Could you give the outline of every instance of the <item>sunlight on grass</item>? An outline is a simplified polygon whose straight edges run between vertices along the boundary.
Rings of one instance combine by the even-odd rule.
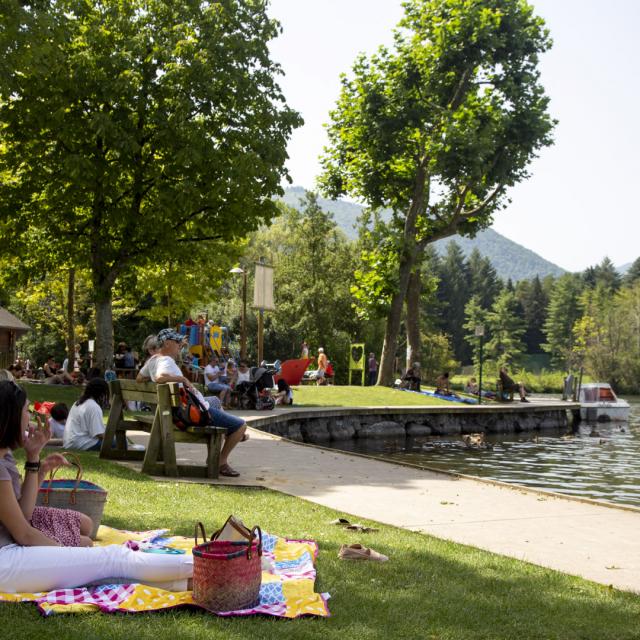
[[[369,387],[353,386],[301,386],[294,389],[294,404],[301,407],[310,406],[316,407],[321,406],[374,406],[378,407],[395,406],[432,406],[436,405],[449,406],[459,404],[415,393],[384,387],[373,386]]]
[[[244,638],[267,640],[419,639],[460,640],[472,639],[517,640],[596,638],[600,640],[622,640],[637,637],[640,597],[501,556],[389,526],[378,524],[272,491],[248,488],[235,488],[154,480],[91,454],[81,454],[86,478],[105,487],[109,493],[103,523],[134,530],[166,527],[179,534],[192,536],[195,523],[201,520],[209,533],[221,525],[231,512],[250,525],[259,524],[264,530],[287,537],[315,539],[320,545],[316,591],[330,593],[331,618],[284,621],[263,617],[221,619],[203,612],[175,611],[158,614],[114,615],[97,614],[56,616],[43,620],[32,604],[0,605],[5,637],[62,640],[80,638],[155,640],[170,638],[237,640]],[[360,542],[390,557],[386,564],[340,561],[337,556],[340,545]],[[328,523],[338,516],[377,527],[380,532],[361,535]]]

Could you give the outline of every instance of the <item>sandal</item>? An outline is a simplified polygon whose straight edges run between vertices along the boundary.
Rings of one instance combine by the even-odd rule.
[[[219,467],[219,475],[227,477],[237,477],[241,474],[235,470],[227,464],[225,464]]]
[[[338,557],[344,560],[367,560],[379,562],[385,562],[389,559],[387,556],[367,547],[364,547],[360,544],[353,544],[351,545],[342,545],[339,552]]]
[[[357,523],[346,525],[346,529],[356,531],[363,533],[378,532],[377,528],[370,527]]]

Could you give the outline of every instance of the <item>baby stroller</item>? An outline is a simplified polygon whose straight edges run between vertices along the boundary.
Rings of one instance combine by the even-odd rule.
[[[275,402],[271,395],[271,390],[274,386],[273,375],[277,373],[277,369],[262,362],[262,366],[250,368],[250,382],[243,382],[237,385],[236,390],[238,394],[238,408],[248,410],[270,410],[274,408]]]

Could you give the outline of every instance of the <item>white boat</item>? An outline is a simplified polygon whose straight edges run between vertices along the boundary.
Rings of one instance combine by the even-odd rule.
[[[627,421],[630,413],[630,404],[624,400],[617,398],[610,384],[597,382],[583,384],[580,389],[579,397],[580,407],[580,415],[583,420],[592,421]]]

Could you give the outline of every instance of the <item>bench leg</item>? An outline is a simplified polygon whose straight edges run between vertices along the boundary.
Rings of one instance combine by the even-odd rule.
[[[216,433],[207,437],[207,477],[217,479],[219,475],[219,462],[222,440],[222,434]]]

